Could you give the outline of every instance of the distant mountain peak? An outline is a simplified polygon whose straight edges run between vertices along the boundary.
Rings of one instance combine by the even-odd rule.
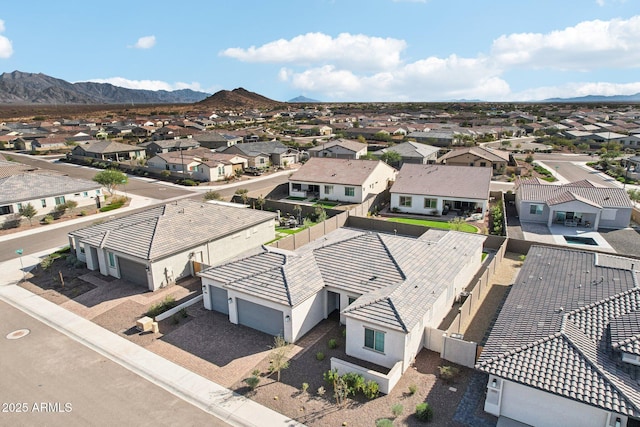
[[[271,108],[282,104],[282,103],[268,98],[240,87],[232,90],[222,90],[215,93],[202,101],[198,102],[199,105],[203,105],[215,108]]]
[[[0,103],[11,104],[81,104],[85,105],[98,104],[122,104],[126,103],[147,104],[168,104],[191,103],[205,99],[209,94],[186,89],[176,91],[127,89],[107,83],[84,82],[72,83],[40,73],[29,73],[16,70],[12,72],[0,74]]]
[[[289,103],[315,103],[322,102],[314,99],[308,98],[302,95],[301,95],[286,101]]]

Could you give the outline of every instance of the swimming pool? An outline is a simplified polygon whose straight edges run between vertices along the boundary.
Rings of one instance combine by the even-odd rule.
[[[598,244],[594,239],[590,237],[568,236],[563,236],[565,240],[568,244],[578,244],[594,246],[598,246]]]

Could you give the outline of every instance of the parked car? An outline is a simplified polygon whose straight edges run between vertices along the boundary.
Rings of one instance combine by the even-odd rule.
[[[258,176],[263,174],[263,172],[261,169],[254,167],[248,167],[245,169],[245,173],[251,175]]]

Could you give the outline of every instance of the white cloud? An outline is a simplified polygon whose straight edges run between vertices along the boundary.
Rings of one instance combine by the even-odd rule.
[[[6,59],[12,56],[13,52],[13,48],[11,40],[4,36],[0,35],[0,58]],[[5,32],[5,25],[3,20],[0,20],[0,33]]]
[[[281,69],[279,79],[290,82],[295,88],[304,91],[323,94],[332,100],[348,99],[354,100],[399,101],[415,101],[465,99],[494,99],[508,95],[510,91],[507,83],[499,77],[499,70],[492,68],[486,59],[473,59],[461,58],[454,55],[444,59],[433,57],[411,63],[393,70],[381,72],[370,75],[357,75],[351,71],[337,68],[329,65],[298,72],[288,69]]]
[[[307,33],[293,38],[289,40],[281,39],[257,47],[253,46],[246,49],[240,48],[231,48],[221,51],[221,55],[237,59],[244,62],[279,63],[287,63],[311,66],[331,64],[343,68],[362,70],[383,70],[396,67],[401,63],[400,54],[406,47],[406,41],[397,39],[374,37],[358,34],[343,33],[334,38],[322,33]]]
[[[178,82],[172,84],[158,80],[132,80],[121,77],[111,77],[113,78],[101,79],[94,79],[88,80],[89,82],[102,83],[108,83],[120,87],[132,89],[152,90],[153,91],[161,90],[170,91],[182,89],[191,89],[197,91],[204,91],[201,87],[199,83],[195,82],[190,83]]]
[[[529,89],[521,92],[515,93],[510,96],[510,100],[521,101],[542,100],[552,98],[566,98],[579,97],[591,95],[609,96],[618,95],[632,95],[640,92],[640,82],[626,83],[592,82],[574,82],[556,86],[549,86]]]
[[[616,19],[608,21],[595,20],[582,22],[574,26],[545,34],[537,33],[519,33],[501,36],[492,43],[491,54],[498,62],[506,66],[516,66],[534,68],[550,68],[564,70],[575,70],[586,71],[598,68],[631,68],[640,67],[640,15],[626,20]]]
[[[152,36],[147,36],[139,38],[135,45],[132,47],[139,49],[149,49],[155,46],[156,42],[156,40],[155,36],[151,35]]]

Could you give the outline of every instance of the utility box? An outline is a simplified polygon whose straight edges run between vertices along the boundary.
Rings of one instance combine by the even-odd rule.
[[[151,331],[152,329],[153,319],[147,316],[140,318],[136,323],[136,327],[139,331],[144,332]]]

